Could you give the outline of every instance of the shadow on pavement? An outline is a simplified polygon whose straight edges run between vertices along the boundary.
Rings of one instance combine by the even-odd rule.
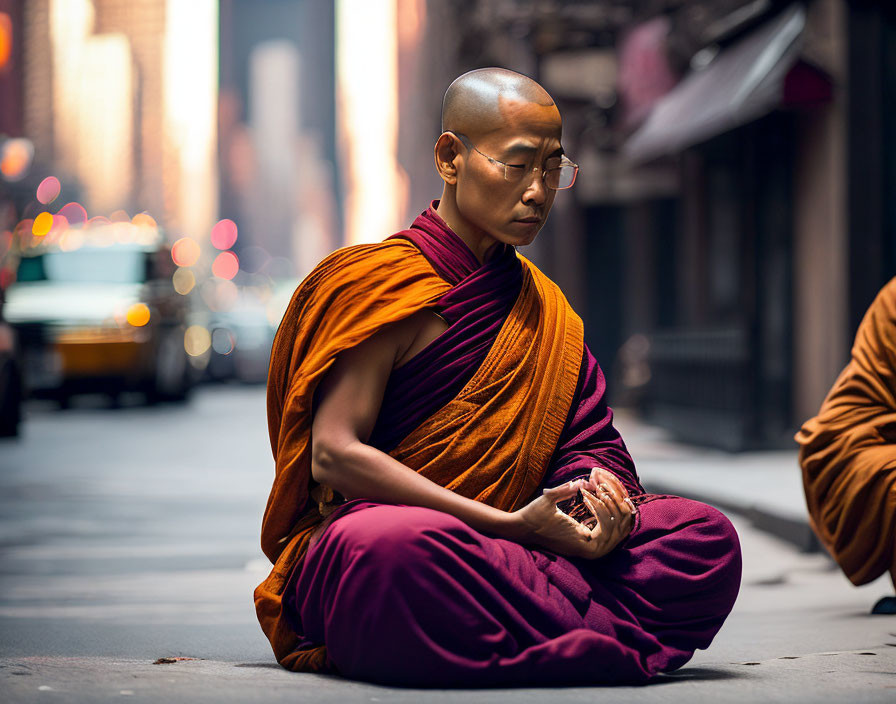
[[[716,668],[705,666],[696,666],[686,668],[671,674],[660,675],[651,685],[662,684],[669,684],[678,681],[705,681],[735,679],[749,677],[748,673],[738,673],[726,668]]]

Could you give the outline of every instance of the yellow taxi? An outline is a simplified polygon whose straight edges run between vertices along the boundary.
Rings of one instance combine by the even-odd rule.
[[[193,378],[184,347],[184,329],[188,311],[186,298],[175,291],[171,278],[175,269],[168,247],[161,242],[123,242],[84,243],[77,247],[42,247],[23,252],[16,267],[15,280],[6,291],[5,318],[16,331],[21,352],[24,383],[28,395],[55,398],[65,405],[73,393],[98,391],[114,396],[131,389],[145,392],[148,401],[186,399]]]

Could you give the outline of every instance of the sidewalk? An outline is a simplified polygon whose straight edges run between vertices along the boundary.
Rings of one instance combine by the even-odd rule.
[[[687,666],[649,686],[628,687],[467,690],[426,690],[384,687],[327,676],[291,673],[279,668],[257,621],[251,593],[271,567],[258,548],[258,531],[273,471],[264,419],[264,388],[220,385],[200,388],[189,406],[138,408],[125,412],[75,407],[63,413],[39,410],[30,414],[22,439],[0,443],[0,456],[9,463],[0,474],[0,533],[8,538],[0,551],[0,702],[94,702],[125,698],[129,702],[242,704],[246,702],[370,702],[464,704],[578,704],[582,702],[664,704],[671,702],[893,702],[896,653],[893,618],[869,616],[870,605],[893,590],[888,575],[856,589],[823,553],[802,553],[753,525],[746,514],[790,519],[807,531],[794,452],[736,456],[676,444],[658,430],[623,416],[619,422],[647,486],[740,507],[728,512],[741,540],[744,576],[736,606],[708,650],[698,650]],[[765,497],[763,485],[775,487]]]
[[[735,512],[747,518],[758,528],[790,543],[804,551],[819,550],[819,545],[809,525],[796,446],[794,450],[732,453],[680,443],[665,430],[644,423],[632,413],[621,410],[616,412],[614,421],[632,455],[642,482],[650,492],[675,494],[703,501],[726,511]]]

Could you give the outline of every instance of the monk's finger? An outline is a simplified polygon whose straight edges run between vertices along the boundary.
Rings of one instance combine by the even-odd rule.
[[[548,488],[543,491],[543,496],[556,503],[576,496],[581,483],[578,479],[560,485],[553,488]]]
[[[600,476],[601,480],[598,484],[598,488],[602,488],[612,495],[623,513],[634,513],[636,509],[633,502],[629,499],[627,491],[615,475],[606,470],[600,469]]]
[[[626,499],[618,503],[612,501],[608,498],[609,494],[603,494],[608,510],[611,514],[611,521],[612,535],[608,536],[614,546],[630,534],[634,518],[632,511],[633,507],[625,503]]]
[[[619,485],[622,489],[622,500],[621,504],[625,512],[631,515],[634,515],[638,513],[638,509],[637,507],[630,497],[626,489],[620,483]]]
[[[612,503],[608,498],[602,501],[600,495],[594,495],[583,488],[583,499],[588,507],[598,516],[598,522],[590,537],[590,550],[593,557],[599,557],[608,553],[630,534],[633,522],[633,517],[631,513],[625,513],[618,519],[610,520],[610,509],[608,504]]]
[[[587,507],[591,510],[598,522],[602,527],[604,533],[609,533],[613,531],[615,520],[611,518],[611,514],[608,508],[602,500],[597,496],[588,492],[588,490],[583,488],[582,493],[583,499]]]
[[[620,501],[624,500],[629,494],[617,476],[608,470],[602,468],[598,468],[598,485],[602,485],[616,497]]]
[[[608,527],[614,531],[619,528],[625,516],[625,513],[622,507],[608,491],[600,490],[595,494],[590,495],[601,502],[605,508],[610,522]]]
[[[589,489],[594,493],[605,492],[610,494],[615,502],[622,502],[627,495],[626,491],[618,481],[618,479],[607,470],[600,467],[594,467],[588,481]]]

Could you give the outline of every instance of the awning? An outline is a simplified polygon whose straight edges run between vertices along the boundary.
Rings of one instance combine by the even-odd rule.
[[[638,163],[676,152],[764,116],[777,108],[821,103],[831,98],[831,83],[824,73],[800,60],[802,37],[806,22],[806,13],[802,5],[795,4],[761,27],[715,56],[709,64],[688,74],[678,85],[657,103],[644,123],[623,145],[623,156],[628,161]]]

